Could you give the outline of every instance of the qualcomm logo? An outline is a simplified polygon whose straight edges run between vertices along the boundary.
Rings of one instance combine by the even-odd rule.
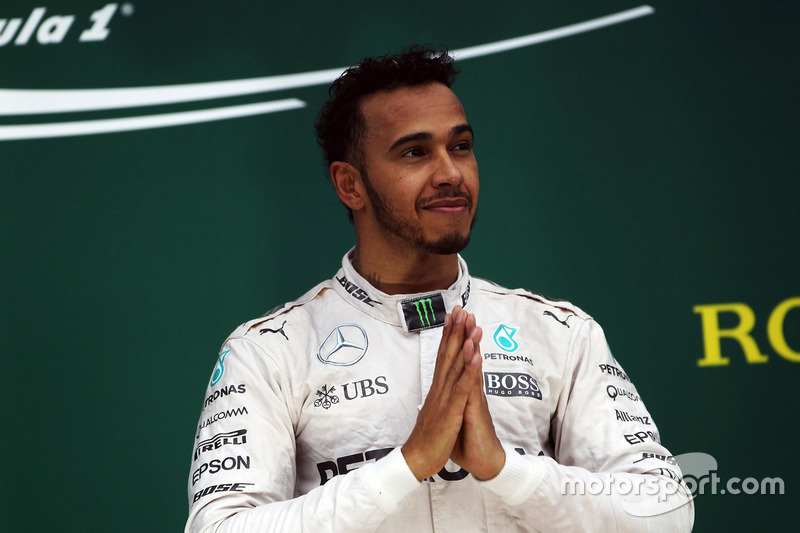
[[[124,110],[138,107],[186,103],[300,88],[331,83],[346,69],[335,68],[326,70],[248,79],[164,86],[53,90],[37,89],[0,89],[0,116],[17,116],[62,113],[85,113],[102,110]],[[198,110],[105,119],[6,125],[0,125],[0,141],[64,137],[140,130],[199,123],[299,109],[307,105],[296,97],[271,101]],[[598,18],[524,36],[456,50],[449,52],[457,61],[494,54],[592,31],[649,15],[655,12],[652,7],[645,5]],[[100,16],[95,22],[95,34],[99,36],[106,23]],[[110,21],[110,6],[105,15]]]

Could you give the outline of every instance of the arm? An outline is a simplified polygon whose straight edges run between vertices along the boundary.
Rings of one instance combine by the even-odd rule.
[[[689,531],[693,521],[693,504],[684,487],[674,480],[682,475],[670,454],[659,442],[658,432],[633,385],[610,354],[602,331],[592,320],[586,320],[574,337],[566,367],[565,383],[551,427],[556,445],[556,459],[540,456],[521,456],[508,446],[505,450],[505,464],[496,476],[480,484],[517,510],[532,527],[542,531],[598,530],[605,531]],[[462,432],[461,443],[464,449],[486,446],[496,449],[493,427],[481,384],[475,383],[464,418],[474,420],[471,431]],[[608,388],[627,390],[631,395],[619,394],[612,398]],[[609,364],[621,372],[608,372]],[[463,460],[460,464],[469,470],[469,466]]]
[[[294,422],[288,384],[283,371],[262,349],[246,339],[233,338],[226,342],[207,391],[197,437],[194,442],[193,459],[188,482],[190,512],[185,531],[189,533],[201,532],[288,531],[374,531],[404,496],[419,486],[397,449],[378,462],[368,464],[349,474],[336,477],[306,494],[295,497],[296,453]]]
[[[350,473],[337,476],[304,495],[295,495],[296,457],[294,415],[285,372],[260,348],[245,339],[231,339],[223,348],[224,359],[215,370],[212,382],[220,376],[218,382],[209,387],[200,426],[220,414],[246,407],[246,415],[225,417],[201,428],[196,443],[208,442],[209,451],[195,451],[189,483],[190,514],[186,532],[214,531],[225,532],[252,531],[374,531],[408,494],[419,487],[421,480],[441,470],[449,458],[461,426],[461,420],[472,382],[479,377],[479,357],[470,351],[470,364],[466,364],[464,346],[473,342],[467,335],[476,336],[474,319],[467,325],[467,313],[456,309],[455,317],[447,316],[432,386],[406,444],[375,463],[369,463]],[[214,436],[246,430],[247,441],[236,445],[226,443],[215,449]],[[228,389],[244,386],[245,393],[220,395],[219,391]],[[237,457],[242,458],[241,468],[235,468]],[[225,462],[231,470],[224,470]]]

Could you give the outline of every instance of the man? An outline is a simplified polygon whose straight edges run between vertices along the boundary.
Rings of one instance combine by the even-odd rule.
[[[658,432],[632,383],[611,355],[600,327],[577,307],[520,290],[508,290],[471,276],[458,253],[467,245],[479,198],[478,170],[473,150],[473,133],[459,100],[449,88],[456,73],[448,54],[414,49],[396,56],[365,60],[336,81],[316,127],[338,197],[348,209],[355,227],[356,246],[344,256],[340,272],[299,298],[239,327],[226,341],[209,384],[194,450],[189,487],[190,513],[186,532],[336,531],[677,531],[691,529],[694,508],[679,482],[681,473],[670,453],[659,442]]]

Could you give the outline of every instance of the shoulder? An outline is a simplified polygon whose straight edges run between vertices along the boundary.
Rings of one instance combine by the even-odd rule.
[[[229,338],[244,338],[256,336],[260,337],[265,333],[274,333],[285,336],[283,329],[287,321],[291,321],[295,323],[310,321],[316,307],[328,297],[333,295],[331,289],[331,280],[326,280],[318,284],[298,298],[281,304],[269,310],[259,317],[250,320],[242,324],[233,331]]]
[[[550,315],[557,319],[566,316],[574,316],[581,321],[593,319],[590,315],[576,305],[569,301],[553,298],[522,288],[510,289],[499,285],[491,281],[481,278],[472,277],[474,291],[479,295],[482,301],[509,306],[530,312],[531,311],[539,310],[541,314]]]

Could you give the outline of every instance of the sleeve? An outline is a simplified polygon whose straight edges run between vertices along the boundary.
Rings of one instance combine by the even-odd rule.
[[[325,484],[303,495],[295,494],[296,454],[294,423],[296,419],[288,383],[279,367],[259,346],[244,338],[231,338],[224,345],[207,389],[193,450],[188,490],[190,510],[185,533],[216,532],[340,531],[357,532],[374,531],[407,494],[421,486],[408,468],[399,447],[377,462],[366,464],[353,472],[335,477]]]
[[[674,532],[691,530],[694,518],[693,498],[683,483],[680,469],[671,453],[660,444],[659,433],[636,388],[611,354],[601,327],[588,318],[575,334],[570,349],[564,377],[565,386],[560,395],[551,426],[555,447],[555,459],[542,456],[521,456],[510,447],[506,449],[506,465],[497,477],[479,483],[506,501],[534,528],[540,531],[587,531]]]

